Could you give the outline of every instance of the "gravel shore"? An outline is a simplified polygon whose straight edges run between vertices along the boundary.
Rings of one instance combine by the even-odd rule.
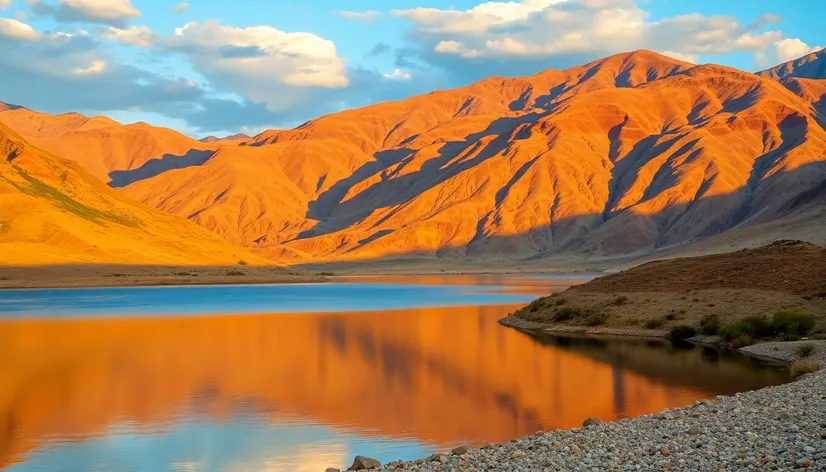
[[[655,470],[706,471],[763,470],[826,470],[826,373],[822,372],[806,375],[790,383],[712,400],[701,400],[690,406],[615,422],[588,420],[583,428],[542,433],[501,444],[489,445],[480,449],[461,448],[411,462],[396,461],[382,466],[381,470],[418,471],[528,471]],[[745,352],[789,362],[796,360],[798,343],[767,343],[748,347]],[[826,365],[826,343],[817,341],[817,348],[810,358]]]

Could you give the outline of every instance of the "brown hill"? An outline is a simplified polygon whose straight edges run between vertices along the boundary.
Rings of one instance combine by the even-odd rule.
[[[775,79],[780,79],[794,77],[798,78],[819,79],[826,79],[826,49],[819,50],[794,60],[779,65],[773,68],[760,72],[759,75]]]
[[[161,141],[148,126],[144,139],[156,145],[132,161],[125,158],[135,153],[130,141],[105,127],[82,132],[83,139],[108,143],[119,158],[110,158],[103,149],[81,157],[98,162],[98,170],[123,192],[149,205],[192,220],[235,242],[273,258],[297,260],[360,260],[411,255],[490,260],[525,260],[572,253],[594,257],[637,256],[726,233],[753,242],[758,231],[762,240],[795,235],[787,219],[816,226],[810,240],[826,242],[822,226],[823,186],[826,179],[826,138],[822,80],[795,78],[777,80],[720,66],[687,64],[646,50],[611,57],[564,71],[548,71],[526,78],[490,78],[469,86],[321,117],[292,130],[263,132],[242,146],[200,143],[179,135]],[[74,134],[55,137],[49,144],[78,141]],[[4,121],[16,110],[0,112],[0,121]]]
[[[201,142],[207,143],[220,142],[243,142],[251,139],[251,137],[243,133],[239,133],[220,138],[213,135],[208,136],[199,140]]]
[[[186,220],[145,207],[103,184],[73,162],[56,157],[30,144],[0,123],[0,260],[5,265],[92,263],[211,265],[235,265],[242,259],[253,264],[272,264],[241,248],[231,246],[213,234]]]

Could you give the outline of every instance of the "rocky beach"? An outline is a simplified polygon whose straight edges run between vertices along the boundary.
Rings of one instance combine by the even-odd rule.
[[[449,471],[530,471],[662,470],[699,471],[764,470],[826,470],[826,375],[822,371],[803,375],[787,384],[697,402],[692,405],[614,422],[604,422],[597,418],[586,419],[582,428],[539,433],[501,444],[491,444],[478,449],[463,447],[410,462],[395,461],[373,469],[366,468],[371,462],[361,457],[350,470]],[[826,341],[765,342],[744,348],[741,352],[786,363],[801,361],[800,346],[809,343],[814,348],[804,359],[823,366],[826,361]]]

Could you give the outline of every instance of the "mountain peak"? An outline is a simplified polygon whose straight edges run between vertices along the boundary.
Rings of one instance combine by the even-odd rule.
[[[758,75],[778,80],[791,77],[813,79],[826,79],[826,49],[822,49],[796,59],[778,65],[770,69],[758,72]]]

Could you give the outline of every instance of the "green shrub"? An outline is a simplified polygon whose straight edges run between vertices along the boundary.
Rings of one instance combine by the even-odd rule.
[[[569,320],[580,317],[584,314],[579,309],[571,307],[563,307],[555,312],[553,316],[554,321],[560,322]]]
[[[332,272],[320,272],[316,273],[316,276],[320,276],[325,277],[335,276],[336,274]]]
[[[660,319],[650,319],[645,322],[645,327],[648,329],[656,329],[662,327],[664,323],[664,320]]]
[[[815,323],[815,317],[812,315],[790,310],[782,310],[774,314],[772,321],[772,328],[777,334],[797,336],[804,336],[814,329]]]
[[[721,324],[719,316],[715,314],[710,314],[702,317],[700,323],[700,327],[703,334],[708,335],[713,335],[717,334],[720,329]]]
[[[629,298],[626,296],[619,296],[615,298],[614,299],[612,303],[613,305],[620,306],[629,303]]]
[[[243,276],[247,275],[243,272],[234,270],[229,270],[226,275],[229,276]]]
[[[607,319],[607,315],[604,313],[592,313],[586,317],[585,322],[587,326],[596,326],[604,324]]]
[[[669,333],[669,338],[673,341],[679,341],[687,339],[695,336],[696,332],[695,328],[691,326],[685,325],[678,325],[670,328]]]
[[[799,357],[804,358],[811,356],[815,349],[815,344],[810,342],[808,343],[804,343],[797,347],[797,353]]]
[[[528,306],[528,310],[533,313],[537,312],[545,303],[545,298],[540,298],[532,301]]]
[[[560,306],[564,305],[568,301],[564,298],[560,298],[556,300],[555,305]]]
[[[670,313],[665,316],[665,319],[671,321],[676,319],[677,317],[676,313]]]

